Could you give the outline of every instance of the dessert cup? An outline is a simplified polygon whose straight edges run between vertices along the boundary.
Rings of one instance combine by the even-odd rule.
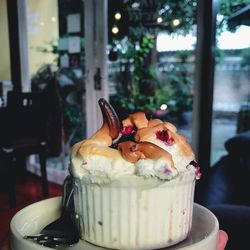
[[[173,179],[169,181],[163,181],[156,178],[148,178],[137,176],[124,176],[116,180],[106,184],[100,184],[92,183],[86,178],[74,178],[74,199],[76,216],[79,216],[80,226],[80,234],[82,239],[99,246],[114,249],[156,249],[166,247],[180,242],[186,238],[190,232],[192,224],[193,206],[193,201],[195,182],[195,174],[192,172],[183,172]]]

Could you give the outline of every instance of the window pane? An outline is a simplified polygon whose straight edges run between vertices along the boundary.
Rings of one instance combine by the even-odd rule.
[[[218,45],[217,50],[217,62],[215,70],[214,83],[213,117],[212,136],[211,161],[211,166],[223,156],[227,154],[225,147],[225,142],[239,133],[250,129],[250,71],[250,46],[250,26],[239,25],[235,26],[233,31],[229,30],[228,25],[224,25],[224,29],[218,25],[219,34],[217,36]],[[220,12],[217,18],[218,24],[222,23],[223,17]]]
[[[110,98],[118,113],[122,119],[130,113],[138,111],[143,111],[150,117],[154,117],[173,122],[179,129],[181,133],[187,135],[189,141],[191,141],[191,127],[192,105],[194,74],[194,65],[195,61],[194,54],[196,42],[196,28],[195,24],[196,8],[196,1],[178,1],[133,1],[133,4],[127,2],[110,0],[109,5],[109,66]]]
[[[59,29],[58,24],[58,15],[57,0],[45,0],[41,1],[29,0],[27,2],[28,35],[29,55],[29,69],[31,77],[35,74],[46,64],[57,65],[56,57],[58,59],[58,55],[52,52],[52,44],[57,45],[58,41],[58,33]]]

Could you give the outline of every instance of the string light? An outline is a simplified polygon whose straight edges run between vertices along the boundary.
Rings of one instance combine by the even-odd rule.
[[[157,23],[162,23],[163,22],[163,18],[162,17],[158,17],[157,19]]]
[[[119,32],[119,28],[117,26],[113,26],[112,28],[112,32],[113,34],[117,34]]]
[[[173,26],[178,26],[180,24],[180,20],[178,19],[173,19],[172,22]]]
[[[160,107],[161,110],[163,111],[167,109],[168,108],[167,104],[162,104]]]
[[[46,24],[44,22],[40,22],[39,24],[40,26],[44,26]]]
[[[56,18],[53,16],[52,15],[51,20],[52,22],[56,22]]]
[[[114,16],[116,20],[120,20],[121,19],[121,15],[118,11],[117,14],[116,12]]]

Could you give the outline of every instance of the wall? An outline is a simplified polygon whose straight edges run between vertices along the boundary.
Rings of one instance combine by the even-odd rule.
[[[9,38],[7,16],[7,0],[0,0],[0,45],[1,43],[0,50],[1,59],[0,70],[0,81],[6,81],[10,80],[11,76],[10,71],[10,63],[9,44]]]

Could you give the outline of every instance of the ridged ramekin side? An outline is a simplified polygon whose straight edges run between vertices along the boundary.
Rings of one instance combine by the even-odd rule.
[[[179,178],[153,187],[149,185],[149,187],[145,186],[141,187],[131,186],[122,184],[122,186],[109,184],[103,185],[91,184],[78,180],[76,181],[75,196],[74,194],[76,212],[80,218],[81,237],[85,240],[97,245],[110,248],[123,249],[149,249],[165,247],[172,245],[185,239],[190,231],[192,221],[193,203],[194,187],[195,183],[194,176],[190,174],[185,174]]]

